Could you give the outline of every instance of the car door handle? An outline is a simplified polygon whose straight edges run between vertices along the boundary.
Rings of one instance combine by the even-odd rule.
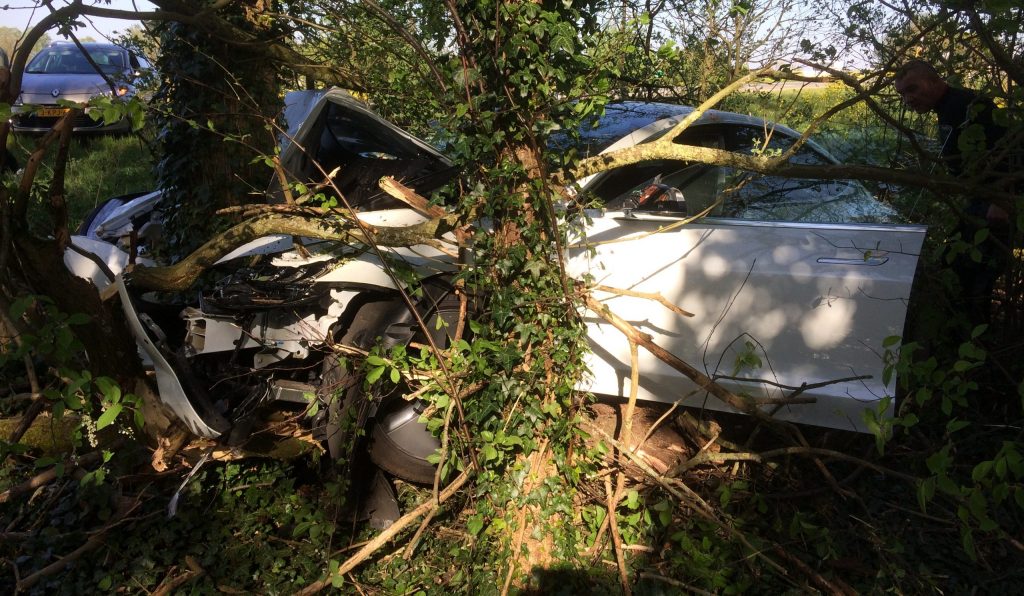
[[[873,256],[862,258],[840,258],[822,257],[817,259],[817,263],[824,264],[848,265],[865,266],[879,266],[885,264],[890,258],[886,256]]]

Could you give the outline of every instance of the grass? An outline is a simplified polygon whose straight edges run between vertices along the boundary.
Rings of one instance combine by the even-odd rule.
[[[91,137],[78,137],[73,140],[65,178],[64,188],[69,212],[69,223],[72,229],[96,206],[111,197],[154,189],[156,185],[153,171],[154,157],[143,139],[135,135],[121,136],[106,135]],[[45,191],[52,181],[55,147],[51,147],[41,166],[38,176],[39,188],[35,198],[32,222],[41,225],[46,221],[43,209],[46,199]],[[23,167],[38,138],[30,136],[15,136],[11,143],[11,149]]]

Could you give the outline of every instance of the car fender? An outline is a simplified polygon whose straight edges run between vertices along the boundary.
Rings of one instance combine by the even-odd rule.
[[[231,427],[229,422],[210,408],[197,407],[197,403],[186,393],[181,380],[169,360],[173,357],[165,346],[161,347],[158,343],[162,343],[162,337],[153,337],[160,331],[153,325],[149,325],[149,332],[136,311],[124,281],[123,275],[117,275],[114,280],[129,327],[135,337],[140,350],[152,361],[156,378],[160,400],[178,417],[193,434],[208,438],[217,438]]]

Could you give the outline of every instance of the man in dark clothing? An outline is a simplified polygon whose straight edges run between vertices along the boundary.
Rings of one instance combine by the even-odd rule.
[[[894,87],[907,105],[918,113],[936,112],[942,161],[950,173],[958,177],[973,178],[989,186],[998,186],[1001,175],[1006,173],[1008,160],[999,158],[997,145],[1007,131],[994,121],[995,106],[992,100],[972,90],[950,86],[929,63],[914,59],[903,65],[896,73]],[[962,307],[974,325],[988,322],[994,285],[1008,263],[1009,217],[1007,210],[985,196],[975,195],[970,197],[959,230],[962,240],[972,243],[980,229],[988,228],[990,237],[976,246],[981,255],[981,262],[976,262],[967,254],[960,254],[953,263],[953,269],[959,279],[962,293]]]

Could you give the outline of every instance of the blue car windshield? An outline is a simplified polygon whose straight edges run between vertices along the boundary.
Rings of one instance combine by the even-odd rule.
[[[62,47],[60,48],[47,48],[42,50],[34,57],[26,68],[26,72],[36,74],[96,74],[96,68],[91,64],[77,47]],[[94,63],[106,74],[116,74],[126,70],[124,51],[116,49],[95,49],[88,52]]]

